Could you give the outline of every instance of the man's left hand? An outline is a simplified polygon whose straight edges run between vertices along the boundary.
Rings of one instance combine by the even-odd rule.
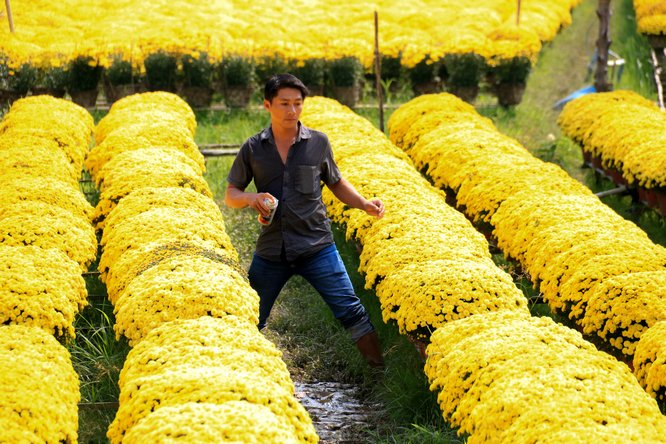
[[[364,205],[364,211],[368,214],[379,218],[383,217],[385,210],[384,205],[381,200],[377,199],[373,199],[371,200],[367,200]]]

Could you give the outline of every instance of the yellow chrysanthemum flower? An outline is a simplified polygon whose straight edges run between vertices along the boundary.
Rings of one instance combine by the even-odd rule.
[[[53,248],[61,251],[80,265],[82,271],[86,271],[88,267],[97,257],[97,240],[94,229],[88,220],[74,215],[68,211],[59,207],[40,202],[23,202],[0,207],[0,244],[10,246],[21,246],[30,245],[48,249]]]
[[[189,188],[171,187],[147,187],[138,189],[121,199],[117,206],[111,211],[105,221],[105,227],[113,227],[124,220],[158,207],[167,208],[178,208],[191,211],[209,219],[212,223],[219,223],[223,222],[221,211],[215,201]]]
[[[107,163],[98,176],[98,180],[102,181],[100,199],[95,209],[94,220],[99,228],[103,228],[105,218],[114,208],[121,199],[136,190],[147,187],[180,187],[193,189],[207,197],[212,197],[212,193],[207,183],[193,161],[184,154],[175,150],[164,148],[144,148],[120,153]]]
[[[230,314],[245,318],[258,325],[259,299],[255,291],[250,287],[246,277],[229,265],[200,256],[178,256],[165,260],[135,277],[117,298],[114,304],[114,312],[116,319],[114,329],[118,338],[122,335],[126,336],[133,347],[152,329],[164,323],[178,319],[195,319],[202,316],[222,317]]]
[[[114,263],[110,265],[107,271],[101,273],[100,278],[106,284],[109,300],[113,303],[131,281],[146,270],[172,257],[179,256],[203,256],[219,262],[230,264],[238,263],[238,256],[236,250],[223,249],[214,241],[206,241],[196,238],[185,241],[149,242],[136,248],[125,251]]]
[[[203,442],[260,444],[272,442],[287,444],[299,444],[300,442],[284,420],[276,415],[266,406],[241,400],[224,402],[219,404],[191,402],[162,408],[149,414],[128,431],[121,441],[125,444],[151,442],[168,442],[190,443]]]
[[[233,247],[227,234],[223,223],[213,223],[203,216],[193,211],[175,208],[162,208],[158,207],[124,220],[104,231],[100,243],[103,247],[103,251],[98,268],[103,273],[113,266],[113,265],[126,250],[135,249],[152,242],[171,242],[195,240],[212,241],[219,247],[233,251]]]
[[[660,321],[648,329],[641,337],[636,346],[633,362],[637,379],[646,391],[662,403],[666,398],[666,321]]]
[[[245,371],[251,371],[273,380],[286,390],[293,392],[295,389],[285,363],[281,360],[282,352],[262,334],[257,329],[255,323],[243,317],[229,315],[219,318],[204,316],[196,319],[165,323],[150,332],[140,343],[136,344],[129,353],[119,379],[119,387],[124,387],[136,379],[149,374],[157,374],[166,370],[186,365],[194,367],[213,367],[218,363],[237,366]]]
[[[9,205],[24,202],[40,202],[59,207],[68,211],[76,217],[84,218],[91,221],[94,209],[86,199],[79,189],[75,189],[66,182],[61,180],[48,177],[22,177],[12,176],[6,177],[0,176],[0,195],[2,195],[2,205]]]
[[[597,286],[588,299],[586,315],[582,322],[585,333],[595,333],[604,339],[608,340],[628,356],[632,356],[637,342],[646,331],[658,322],[666,320],[666,269],[653,272],[640,272],[623,274],[606,279]]]
[[[69,353],[51,334],[39,327],[23,325],[0,325],[0,426],[2,441],[15,443],[24,442],[76,442],[78,427],[79,378],[72,365]]]
[[[135,122],[120,127],[114,130],[105,138],[103,142],[92,149],[85,160],[85,166],[92,176],[97,179],[101,169],[116,155],[123,152],[138,149],[154,147],[164,147],[182,152],[198,164],[202,174],[205,168],[203,156],[188,131],[178,126],[174,126],[148,120]]]
[[[223,405],[229,402],[242,401],[268,408],[281,426],[275,431],[285,430],[299,442],[318,442],[309,414],[295,399],[292,386],[284,387],[286,368],[278,365],[275,369],[277,378],[266,377],[266,368],[261,365],[253,365],[252,357],[266,349],[270,357],[280,353],[271,346],[251,322],[231,316],[220,318],[202,317],[196,320],[168,322],[152,330],[138,346],[131,351],[121,374],[119,410],[107,434],[112,443],[120,442],[125,434],[141,424],[144,419],[167,407],[175,408],[193,403]],[[239,360],[229,361],[215,347],[226,347],[233,344],[239,350],[253,351],[246,354],[238,352],[234,356]],[[162,356],[156,348],[163,344],[168,348],[162,365],[141,359],[151,355]],[[221,361],[204,359],[200,363],[198,358],[201,353],[219,356]]]
[[[666,122],[666,114],[652,102],[633,92],[619,91],[588,95],[567,103],[558,119],[558,123],[566,135],[581,144],[583,151],[599,157],[604,167],[617,169],[628,183],[650,188],[662,187],[666,186],[666,138],[662,130]]]
[[[22,141],[9,144],[6,149],[0,148],[0,167],[4,177],[51,177],[67,183],[73,188],[79,189],[79,178],[81,171],[75,169],[62,152],[40,143],[36,144],[30,142]],[[4,137],[0,135],[0,146]],[[57,148],[57,142],[53,141],[55,145]]]
[[[10,246],[0,245],[0,324],[22,324],[40,327],[49,333],[61,336],[65,335],[73,337],[75,333],[73,325],[75,317],[87,304],[87,293],[80,266],[60,250],[43,248],[32,246]]]
[[[448,323],[434,332],[427,350],[426,374],[431,382],[431,390],[439,391],[438,401],[445,419],[459,427],[459,433],[469,434],[468,442],[513,442],[517,439],[534,439],[536,432],[592,442],[603,438],[635,443],[660,440],[666,428],[666,423],[656,403],[638,384],[628,367],[584,341],[580,334],[559,324],[547,317],[538,318],[514,311],[501,311],[487,314],[481,314]]]
[[[165,126],[174,126],[186,130],[193,138],[196,128],[196,119],[192,110],[184,100],[175,94],[162,91],[130,95],[123,98],[114,103],[106,116],[100,120],[95,129],[95,138],[97,145],[101,144],[110,133],[117,129],[130,125],[139,119],[161,124]]]
[[[563,312],[586,327],[586,332],[592,333],[602,319],[596,309],[588,310],[588,303],[604,281],[626,273],[661,272],[666,266],[666,249],[655,244],[634,224],[625,220],[605,205],[585,187],[568,176],[560,167],[537,160],[516,142],[498,133],[491,125],[471,123],[483,118],[470,109],[466,114],[470,123],[461,123],[444,118],[438,120],[426,115],[429,109],[444,113],[458,110],[460,99],[446,94],[418,98],[401,106],[391,117],[391,135],[437,185],[455,192],[457,203],[471,219],[489,222],[505,256],[515,258],[529,274],[535,287],[539,288],[552,311]],[[606,138],[590,133],[590,126],[606,132],[610,126],[598,123],[606,116],[631,108],[655,109],[653,104],[646,105],[646,100],[633,93],[619,92],[599,95],[601,104],[593,114],[595,98],[584,97],[567,105],[566,118],[560,118],[564,128],[579,142],[602,141]],[[638,326],[643,318],[639,314],[634,325],[624,317],[622,322],[630,327],[617,336],[599,332],[615,347],[630,353],[636,336],[643,331]],[[637,296],[636,304],[646,304],[658,310],[658,300],[649,296],[651,285],[645,282],[645,299],[641,299],[642,290],[631,290]],[[413,127],[425,133],[415,134],[405,137]],[[619,147],[612,152],[620,153],[625,148]],[[662,116],[652,119],[661,122]]]
[[[663,2],[656,0],[634,0],[633,3],[636,15],[637,28],[640,33],[657,36],[666,34],[666,7]]]

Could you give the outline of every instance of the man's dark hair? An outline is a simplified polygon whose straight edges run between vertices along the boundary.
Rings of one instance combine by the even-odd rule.
[[[288,73],[281,74],[276,74],[271,76],[266,82],[264,90],[264,98],[270,102],[271,102],[273,98],[277,96],[280,89],[287,88],[292,88],[300,90],[303,100],[309,95],[309,91],[300,79],[293,75]]]

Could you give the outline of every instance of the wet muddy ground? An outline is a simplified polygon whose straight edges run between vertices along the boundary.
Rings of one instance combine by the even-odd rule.
[[[367,441],[363,439],[365,435],[364,430],[372,429],[373,413],[377,411],[378,405],[364,399],[363,395],[358,385],[333,382],[315,382],[309,383],[295,382],[296,397],[310,414],[315,428],[320,438],[320,444],[360,444]]]

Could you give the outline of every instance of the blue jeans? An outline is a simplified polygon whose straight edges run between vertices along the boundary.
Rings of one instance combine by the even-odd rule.
[[[332,311],[334,315],[351,334],[351,338],[355,342],[366,334],[374,330],[367,313],[360,300],[356,295],[342,260],[335,245],[333,244],[310,256],[303,258],[291,263],[269,261],[260,257],[255,254],[248,273],[250,284],[257,292],[260,298],[259,329],[263,329],[272,308],[280,292],[290,277],[294,275],[300,275],[310,283],[319,293]]]

